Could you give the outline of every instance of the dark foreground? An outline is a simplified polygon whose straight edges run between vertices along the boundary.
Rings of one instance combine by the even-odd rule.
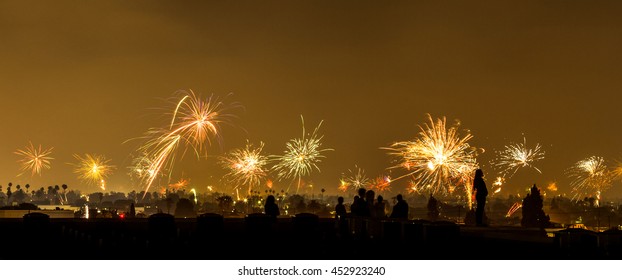
[[[548,237],[544,230],[513,227],[468,227],[446,222],[410,221],[386,220],[382,221],[349,219],[339,224],[333,219],[323,219],[313,215],[273,219],[260,215],[244,218],[224,218],[217,215],[188,219],[175,219],[171,216],[163,215],[144,219],[126,219],[122,220],[106,219],[48,219],[35,217],[31,219],[0,219],[0,239],[3,245],[2,259],[55,260],[73,260],[77,259],[178,260],[194,259],[201,260],[289,259],[382,260],[398,259],[403,260],[460,260],[483,259],[519,260],[546,259],[622,259],[622,234],[618,231],[599,233],[582,230],[569,230],[556,232],[554,237]]]

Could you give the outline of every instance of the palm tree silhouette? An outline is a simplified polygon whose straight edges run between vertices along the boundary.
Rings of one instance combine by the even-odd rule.
[[[65,202],[67,202],[66,189],[69,187],[65,184],[61,184],[63,185],[61,186],[63,190],[64,198]]]

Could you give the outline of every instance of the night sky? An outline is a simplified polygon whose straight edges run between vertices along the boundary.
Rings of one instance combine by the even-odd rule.
[[[322,170],[305,179],[335,194],[341,174],[357,164],[372,178],[385,173],[392,160],[380,147],[415,138],[428,113],[436,118],[446,116],[449,124],[457,120],[475,136],[470,144],[487,150],[478,158],[491,185],[495,175],[489,163],[503,146],[527,138],[528,147],[540,142],[547,156],[535,165],[544,173],[522,168],[507,182],[503,194],[522,192],[534,182],[542,187],[556,181],[561,194],[571,191],[564,170],[578,161],[594,155],[605,157],[612,164],[622,159],[619,109],[622,89],[622,3],[618,1],[500,1],[465,3],[461,1],[220,1],[0,1],[0,185],[29,183],[36,188],[65,183],[71,188],[90,192],[99,189],[79,182],[72,170],[73,154],[104,154],[117,168],[106,184],[111,191],[141,190],[131,184],[127,172],[131,154],[142,142],[126,140],[142,136],[147,129],[167,124],[161,114],[171,111],[171,105],[163,101],[179,89],[191,89],[205,97],[214,95],[244,105],[233,125],[222,127],[223,144],[208,147],[209,158],[200,160],[188,155],[175,165],[173,181],[183,176],[199,191],[217,183],[224,171],[217,163],[217,156],[244,145],[246,139],[254,143],[264,142],[266,154],[282,154],[286,141],[301,134],[300,114],[304,116],[308,132],[322,120],[323,147],[333,149],[319,166]],[[17,151],[29,143],[53,148],[52,168],[30,178],[30,172],[20,176]],[[619,197],[622,193],[619,179],[605,197]],[[404,192],[407,180],[393,183],[393,192]]]

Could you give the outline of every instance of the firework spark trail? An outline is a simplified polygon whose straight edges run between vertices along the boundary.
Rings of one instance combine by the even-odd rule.
[[[495,181],[492,185],[493,187],[493,195],[496,194],[500,192],[505,181],[505,178],[501,177],[497,177]]]
[[[191,90],[187,92],[183,90],[176,92],[176,95],[183,95],[176,104],[170,123],[166,128],[150,129],[147,133],[147,142],[138,149],[151,164],[145,169],[149,171],[142,179],[145,186],[145,195],[152,185],[155,179],[165,169],[172,172],[179,146],[183,143],[185,148],[180,158],[191,148],[199,159],[206,151],[206,144],[211,146],[213,137],[221,143],[220,125],[229,121],[234,115],[226,113],[228,109],[240,106],[232,104],[227,105],[212,96],[204,100]]]
[[[271,168],[276,172],[279,179],[298,178],[297,193],[300,187],[302,175],[303,176],[309,175],[314,168],[319,172],[321,172],[317,164],[321,162],[321,158],[326,158],[321,153],[334,150],[329,148],[324,149],[320,149],[322,145],[321,141],[323,137],[317,135],[319,129],[323,121],[320,122],[311,135],[307,135],[305,131],[304,119],[301,115],[302,125],[302,138],[297,138],[289,140],[286,144],[286,150],[282,156],[275,155],[270,156],[279,162]]]
[[[439,119],[435,122],[428,113],[429,125],[427,122],[424,127],[419,126],[420,130],[419,137],[412,141],[397,142],[387,149],[389,154],[398,158],[398,164],[389,169],[402,168],[410,172],[394,179],[393,181],[412,176],[413,184],[409,191],[426,191],[433,194],[440,193],[447,193],[450,187],[460,185],[464,186],[468,197],[472,196],[470,192],[473,174],[478,166],[476,159],[476,150],[467,143],[473,136],[467,133],[464,137],[458,136],[458,126],[446,128],[446,118]]]
[[[505,217],[509,217],[508,218],[512,215],[519,209],[522,207],[522,203],[518,202],[515,202],[508,211]]]
[[[83,157],[76,154],[73,154],[74,158],[79,162],[73,166],[75,166],[74,173],[78,174],[78,178],[84,181],[93,185],[99,184],[100,188],[105,188],[105,180],[112,172],[116,168],[113,166],[108,164],[111,160],[107,160],[104,156],[87,154]]]
[[[155,146],[152,151],[154,159],[151,161],[151,165],[146,169],[150,172],[145,173],[145,177],[143,177],[143,181],[146,181],[145,193],[144,197],[158,175],[163,169],[167,168],[171,170],[175,160],[173,152],[175,151],[178,145],[181,138],[180,136],[170,137],[170,138],[161,140],[159,143],[155,143]],[[146,152],[151,147],[150,142],[143,148]],[[152,156],[146,156],[147,158]]]
[[[615,179],[621,179],[622,177],[622,162],[618,161],[616,161],[616,165],[612,172],[612,176],[613,175]]]
[[[191,194],[192,192],[194,196],[194,202],[196,206],[198,203],[197,194],[195,189],[194,188],[190,190]]]
[[[544,159],[545,153],[538,142],[533,149],[527,148],[526,139],[525,137],[523,143],[513,144],[505,146],[505,150],[497,152],[498,157],[493,165],[501,169],[501,176],[511,178],[521,167],[529,167],[535,169],[537,172],[542,173],[540,169],[533,165],[534,162]]]
[[[268,157],[261,154],[264,146],[262,141],[256,149],[248,140],[245,149],[236,149],[221,157],[221,164],[228,172],[225,176],[226,179],[239,185],[248,185],[248,194],[250,194],[254,186],[258,186],[262,180],[267,176],[268,169],[265,167],[268,161]],[[267,184],[271,189],[272,182]]]
[[[50,169],[51,165],[50,160],[54,159],[49,156],[54,147],[44,150],[40,144],[36,149],[31,141],[27,147],[23,150],[18,150],[14,153],[23,157],[23,158],[17,161],[21,163],[21,173],[17,175],[20,176],[29,169],[31,172],[31,176],[34,176],[36,174],[41,175],[42,170],[46,169]]]
[[[615,174],[606,167],[605,160],[601,157],[593,156],[586,159],[579,161],[573,166],[567,170],[569,176],[572,180],[570,184],[572,188],[573,198],[574,199],[578,200],[585,196],[601,193],[611,186]]]

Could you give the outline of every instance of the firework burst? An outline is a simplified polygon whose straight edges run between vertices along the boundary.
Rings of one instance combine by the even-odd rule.
[[[609,187],[611,186],[613,178],[613,173],[606,167],[605,160],[601,157],[593,156],[586,159],[579,161],[575,165],[568,169],[568,175],[572,180],[570,184],[572,188],[573,198],[574,199],[578,200],[585,196],[600,194]]]
[[[84,181],[93,185],[98,185],[99,183],[100,188],[105,189],[105,179],[111,174],[115,167],[108,164],[111,161],[107,159],[104,156],[96,155],[85,154],[84,158],[78,155],[74,155],[74,158],[79,162],[75,166],[74,173],[78,174],[78,178]]]
[[[229,122],[234,115],[226,113],[228,109],[240,106],[232,104],[228,106],[212,96],[204,100],[191,91],[179,91],[175,93],[179,99],[176,103],[170,123],[164,128],[150,129],[147,133],[147,142],[139,148],[139,152],[144,155],[144,161],[151,163],[141,169],[148,171],[142,180],[145,186],[145,194],[152,185],[155,179],[164,169],[172,172],[179,146],[183,145],[185,149],[181,155],[182,159],[188,150],[192,150],[198,158],[206,154],[206,145],[211,145],[213,140],[221,141],[220,131],[221,124]]]
[[[354,169],[349,169],[348,171],[348,175],[342,174],[342,178],[340,181],[342,182],[341,186],[347,185],[346,189],[346,191],[348,187],[352,187],[356,189],[358,189],[362,187],[366,187],[370,182],[369,178],[366,176],[365,171],[356,165],[355,165]]]
[[[43,169],[50,169],[51,165],[50,160],[54,159],[49,156],[54,147],[44,150],[40,144],[37,149],[30,141],[28,146],[22,150],[18,150],[14,153],[23,157],[17,162],[21,163],[21,168],[19,169],[23,172],[17,175],[20,176],[26,171],[30,170],[32,177],[36,174],[40,176]]]
[[[343,179],[340,180],[340,186],[339,184],[338,190],[344,192],[344,193],[348,191],[350,186],[350,184]]]
[[[145,154],[142,155],[137,157],[132,158],[132,164],[128,167],[129,171],[128,174],[131,178],[141,180],[150,176],[155,176],[155,170],[151,169],[153,162],[154,161]]]
[[[272,168],[277,174],[280,179],[298,178],[297,192],[299,191],[302,176],[308,176],[314,168],[319,172],[321,171],[317,165],[325,157],[321,153],[334,150],[329,148],[321,149],[323,136],[318,136],[318,131],[321,126],[322,120],[315,129],[312,134],[307,135],[305,131],[304,119],[301,115],[302,125],[302,138],[295,138],[287,142],[284,155],[280,156],[270,156],[279,161]]]
[[[385,192],[390,191],[391,179],[389,176],[383,176],[381,175],[370,181],[369,186],[370,189],[374,189],[378,191],[379,192]]]
[[[412,141],[398,142],[385,149],[389,151],[389,155],[396,156],[398,164],[390,168],[396,168],[407,169],[408,173],[393,180],[393,181],[412,176],[412,182],[408,192],[416,192],[427,191],[433,194],[439,193],[446,194],[450,189],[460,185],[464,186],[470,198],[470,185],[474,171],[478,168],[476,160],[476,150],[467,143],[473,136],[467,133],[464,137],[458,134],[458,125],[447,128],[445,118],[439,119],[435,122],[428,114],[429,123],[419,127],[421,131],[418,138]]]
[[[527,148],[526,139],[525,137],[523,143],[513,144],[505,146],[505,150],[497,152],[498,156],[495,163],[492,164],[500,169],[502,175],[512,177],[521,167],[529,167],[535,169],[537,172],[542,173],[540,169],[533,165],[537,161],[544,159],[545,153],[538,142],[533,149]]]
[[[221,158],[221,165],[229,171],[224,177],[238,185],[248,185],[248,191],[249,195],[254,186],[258,186],[262,180],[266,177],[268,169],[265,167],[268,161],[268,157],[261,154],[264,146],[262,141],[257,149],[247,141],[246,147],[243,149],[236,149]],[[267,185],[271,188],[273,183],[270,181]]]
[[[168,186],[168,190],[172,192],[176,192],[180,190],[185,189],[189,184],[189,180],[187,179],[181,178],[180,180],[175,183],[169,184]]]

